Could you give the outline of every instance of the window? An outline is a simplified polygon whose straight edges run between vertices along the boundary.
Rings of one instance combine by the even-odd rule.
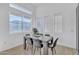
[[[23,21],[23,32],[29,31],[31,28],[31,18],[27,18],[29,17],[25,18],[24,16]]]
[[[9,23],[10,27],[10,33],[19,32],[26,32],[30,30],[31,28],[31,18],[28,18],[27,16],[27,18],[19,16],[13,15],[9,15],[10,19],[9,21],[10,25]]]
[[[9,4],[9,25],[10,33],[14,33],[18,32],[16,33],[21,32],[29,32],[31,28],[31,20],[32,12],[31,12],[27,9],[25,9],[16,4]]]
[[[22,25],[21,27],[22,21],[22,17],[14,15],[9,15],[10,19],[9,22],[10,22],[9,26],[10,24],[10,30],[11,34],[13,32],[21,32],[22,30]]]

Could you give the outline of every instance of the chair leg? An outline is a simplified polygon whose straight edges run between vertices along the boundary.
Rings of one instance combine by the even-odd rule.
[[[27,51],[27,43],[26,46],[25,50]]]
[[[34,53],[35,55],[36,48],[35,46]]]
[[[34,45],[33,47],[33,56],[34,54]]]
[[[55,55],[56,53],[56,49],[54,47]]]
[[[33,47],[33,45],[31,49],[32,49],[31,51],[33,55]]]
[[[40,56],[41,54],[41,47],[40,49]]]
[[[24,50],[26,50],[26,39],[24,39]]]
[[[26,51],[28,51],[29,47],[28,43],[27,46]]]
[[[54,52],[53,54],[53,48],[51,48],[52,54],[53,56]]]

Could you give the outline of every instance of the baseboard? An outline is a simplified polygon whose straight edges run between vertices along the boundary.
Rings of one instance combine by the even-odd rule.
[[[68,46],[67,45],[58,43],[57,45],[58,45],[69,48],[77,50],[76,48]]]

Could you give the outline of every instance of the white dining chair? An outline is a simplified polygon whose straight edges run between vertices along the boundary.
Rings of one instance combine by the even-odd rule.
[[[33,46],[34,50],[33,51],[35,55],[36,50],[37,52],[39,48],[40,51],[40,56],[41,54],[41,49],[43,46],[42,41],[38,39],[33,39]]]

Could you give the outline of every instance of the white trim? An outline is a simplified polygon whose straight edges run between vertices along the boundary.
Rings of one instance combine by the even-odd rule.
[[[8,5],[12,8],[14,8],[18,10],[29,14],[32,15],[32,12],[28,10],[26,10],[26,9],[15,4],[10,4]]]

